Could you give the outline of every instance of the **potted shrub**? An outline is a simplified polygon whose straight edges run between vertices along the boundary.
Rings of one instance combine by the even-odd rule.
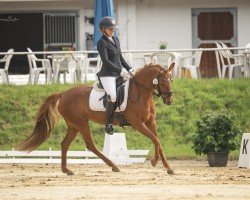
[[[165,41],[160,41],[159,45],[159,49],[162,50],[167,48],[167,42]]]
[[[240,132],[236,127],[233,122],[235,115],[230,115],[223,112],[215,113],[217,112],[211,112],[206,114],[200,119],[196,123],[197,130],[194,139],[194,144],[193,148],[196,154],[207,154],[207,158],[210,167],[218,166],[216,167],[223,167],[227,166],[228,155],[230,151],[236,150],[240,144],[236,137]]]

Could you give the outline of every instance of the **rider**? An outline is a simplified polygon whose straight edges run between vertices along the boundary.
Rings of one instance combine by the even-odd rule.
[[[127,63],[123,57],[121,52],[119,39],[113,35],[114,33],[114,29],[116,28],[116,24],[114,19],[107,16],[102,18],[99,24],[99,29],[101,33],[102,31],[102,36],[99,40],[97,44],[97,49],[100,55],[103,64],[100,70],[97,74],[102,84],[104,89],[108,96],[108,100],[106,106],[106,113],[105,130],[108,134],[112,134],[113,132],[112,120],[114,109],[114,105],[116,101],[117,96],[116,95],[116,79],[119,75],[126,79],[130,75],[134,75],[134,71]]]

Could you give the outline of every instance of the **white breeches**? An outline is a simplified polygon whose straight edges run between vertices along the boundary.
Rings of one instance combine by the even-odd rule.
[[[116,77],[100,77],[101,82],[104,88],[104,89],[106,92],[110,97],[112,102],[115,102],[117,97],[116,94]]]

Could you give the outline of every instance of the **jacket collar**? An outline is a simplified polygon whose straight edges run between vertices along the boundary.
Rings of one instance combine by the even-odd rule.
[[[114,43],[108,38],[109,37],[103,34],[103,36],[102,37],[107,41],[115,46],[117,46],[117,42],[115,37],[113,35],[112,37],[114,41]]]

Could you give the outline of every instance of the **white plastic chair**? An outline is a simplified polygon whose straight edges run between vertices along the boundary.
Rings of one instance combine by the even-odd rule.
[[[53,78],[55,83],[58,82],[60,82],[60,75],[63,74],[63,82],[66,83],[67,72],[68,74],[68,71],[71,77],[71,82],[74,83],[79,80],[80,80],[80,70],[84,57],[83,55],[78,54],[74,56],[73,54],[59,54],[55,55],[52,55],[53,69]]]
[[[221,78],[225,78],[226,71],[228,68],[228,78],[231,79],[232,79],[233,75],[233,71],[235,71],[235,75],[236,77],[240,77],[242,76],[243,66],[243,60],[240,58],[238,58],[242,56],[241,55],[233,54],[230,52],[231,51],[224,48],[229,48],[219,43],[216,42],[215,45],[216,43],[217,48],[222,49],[218,51],[219,56],[219,60],[217,60],[217,65],[221,63],[222,65],[222,67]],[[237,71],[235,69],[239,69],[237,74]],[[227,63],[226,65],[225,61],[226,59]]]
[[[54,82],[60,82],[60,75],[63,74],[63,80],[65,84],[66,82],[67,73],[69,72],[71,78],[71,82],[74,83],[75,83],[82,80],[81,78],[82,76],[83,70],[85,63],[84,61],[86,57],[82,54],[63,54],[59,55],[52,55],[53,66]]]
[[[70,75],[71,73],[72,82],[80,81],[81,83],[84,71],[85,63],[86,56],[82,54],[72,54],[72,55],[73,60],[72,59],[71,62],[70,61],[68,65],[69,71]],[[69,66],[73,64],[72,61],[74,60],[75,62],[75,67],[71,66]]]
[[[136,70],[137,69],[141,68],[145,66],[147,62],[145,57],[141,56],[135,55],[134,54],[129,52],[128,54],[127,52],[127,58],[128,56],[129,63],[132,68]]]
[[[52,56],[53,74],[53,79],[54,83],[56,83],[60,82],[60,75],[63,74],[63,80],[65,84],[66,82],[66,77],[68,70],[69,61],[71,60],[71,55],[69,54],[64,54],[66,55],[60,54],[62,55],[57,55],[53,54]],[[73,66],[72,67],[73,69]]]
[[[243,77],[243,73],[246,74],[245,68],[244,65],[244,55],[242,54],[234,54],[229,50],[227,50],[228,56],[229,54],[229,60],[232,61],[228,64],[231,64],[232,68],[232,71],[231,72],[229,71],[230,76],[232,77],[233,73],[233,69],[234,71],[234,76],[237,77]],[[228,48],[228,47],[225,43],[221,42],[219,43],[221,44],[223,48]],[[229,69],[231,69],[230,67]]]
[[[220,71],[222,71],[221,67],[222,69],[221,65],[221,61],[219,60],[221,60],[220,56],[221,58],[219,51],[216,50],[215,53],[216,61],[217,69],[218,77],[221,78],[222,78],[222,72]],[[219,43],[215,42],[215,44],[217,48],[218,49],[222,49],[221,45]]]
[[[250,77],[250,44],[249,42],[246,46],[245,52],[243,53],[244,55],[244,77]]]
[[[155,64],[160,64],[161,66],[166,68],[172,64],[170,63],[175,63],[174,71],[173,75],[176,77],[180,77],[180,66],[181,54],[177,53],[161,52],[157,53],[155,53],[151,55],[151,62]]]
[[[230,57],[234,59],[234,62],[239,64],[243,65],[244,55],[242,54],[233,54],[230,50],[226,50],[229,56]],[[229,48],[225,43],[221,42],[220,43],[223,49],[224,48]]]
[[[246,46],[247,49],[244,51],[249,52],[250,52],[250,44],[249,42]]]
[[[99,55],[96,57],[90,58],[86,58],[85,61],[84,70],[83,68],[82,73],[83,71],[81,79],[83,79],[83,75],[84,77],[84,81],[86,84],[87,80],[87,74],[91,73],[94,74],[95,74],[101,69],[102,63],[101,57]],[[91,62],[95,62],[97,64],[92,65]]]
[[[246,71],[245,70],[246,68],[244,66],[244,55],[242,54],[234,54],[229,50],[227,50],[228,55],[232,65],[234,65],[235,68],[232,69],[235,71],[235,76],[238,77],[242,77],[242,71],[245,75]],[[228,48],[228,47],[225,43],[221,42],[220,43],[223,48]],[[233,59],[233,63],[232,61]]]
[[[27,54],[29,65],[30,72],[29,73],[29,84],[37,84],[38,82],[39,76],[41,72],[44,72],[45,74],[45,83],[51,83],[52,79],[51,67],[49,59],[38,59],[30,48],[27,48],[28,52],[33,53],[31,54]],[[38,66],[37,63],[41,63],[41,67]]]
[[[191,56],[182,58],[182,61],[181,70],[184,71],[184,76],[187,77],[187,72],[189,69],[191,77],[192,78],[196,79],[201,78],[200,67],[201,58],[202,54],[202,51],[197,51]]]
[[[5,55],[1,60],[0,58],[0,62],[4,62],[3,63],[5,62],[4,68],[2,69],[0,69],[0,74],[2,78],[2,83],[9,83],[8,72],[10,62],[13,56],[13,54],[9,54],[11,55]],[[14,49],[10,49],[6,52],[9,53],[13,53],[14,51]]]
[[[220,73],[220,78],[225,78],[226,69],[230,67],[228,63],[227,65],[225,61],[230,62],[229,58],[227,57],[229,57],[226,50],[223,50],[223,48],[220,43],[215,42],[217,48],[221,50],[215,52],[217,52],[216,60],[217,58],[217,66],[220,70],[217,71]]]

